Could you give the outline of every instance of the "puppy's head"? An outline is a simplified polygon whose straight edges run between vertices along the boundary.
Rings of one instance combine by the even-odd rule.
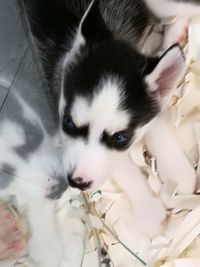
[[[169,94],[170,89],[177,84],[185,70],[185,61],[179,46],[172,46],[161,58],[149,58],[142,55],[137,52],[128,44],[116,39],[106,26],[99,10],[98,1],[94,1],[87,10],[80,24],[71,49],[63,60],[62,67],[62,86],[59,110],[64,153],[63,157],[66,174],[72,186],[80,188],[82,190],[98,188],[110,174],[109,169],[110,164],[115,155],[126,152],[137,136],[138,131],[152,120],[161,110],[165,103],[165,99]]]

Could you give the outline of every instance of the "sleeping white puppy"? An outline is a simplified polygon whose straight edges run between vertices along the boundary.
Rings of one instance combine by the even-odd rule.
[[[9,98],[15,110],[14,114],[7,112],[1,116],[0,125],[0,196],[1,201],[0,210],[0,258],[2,266],[9,266],[18,257],[28,253],[33,264],[38,267],[55,267],[62,266],[63,258],[67,259],[64,266],[79,266],[83,251],[83,246],[82,235],[84,235],[84,230],[82,224],[78,219],[72,218],[67,218],[68,207],[66,206],[65,218],[56,221],[55,207],[56,199],[60,198],[67,188],[67,181],[64,179],[62,171],[62,164],[60,163],[57,149],[53,146],[53,137],[48,134],[43,125],[38,114],[18,95],[14,95]],[[30,232],[29,240],[27,245],[28,230],[25,237],[20,231],[19,214],[14,216],[12,212],[8,207],[8,203],[13,196],[17,199],[18,206],[27,219]],[[78,248],[79,258],[73,253],[74,242]],[[69,201],[69,193],[65,193],[65,202]],[[67,250],[63,249],[67,243]],[[73,225],[78,223],[78,227]],[[66,223],[72,220],[72,223]],[[11,261],[6,260],[11,259]]]

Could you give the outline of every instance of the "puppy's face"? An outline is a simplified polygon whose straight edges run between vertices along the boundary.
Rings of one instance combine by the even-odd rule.
[[[73,44],[71,51],[67,54],[63,61],[62,70],[62,89],[59,108],[61,133],[63,144],[63,158],[65,171],[71,185],[82,190],[98,188],[111,175],[110,170],[110,166],[116,156],[121,153],[127,152],[129,148],[137,137],[138,131],[145,126],[159,113],[163,106],[165,97],[169,94],[169,89],[174,86],[183,74],[185,67],[183,56],[178,46],[174,46],[170,49],[160,58],[147,58],[133,50],[132,47],[125,43],[115,39],[106,27],[95,2],[88,10],[81,23]]]

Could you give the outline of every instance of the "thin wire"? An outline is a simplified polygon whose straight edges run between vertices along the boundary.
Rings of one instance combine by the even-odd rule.
[[[14,83],[20,70],[23,63],[26,55],[28,51],[28,46],[25,50],[24,55],[23,55],[21,60],[19,64],[15,74],[12,82],[8,91],[8,93],[7,93],[5,98],[1,106],[0,107],[0,113],[1,113],[5,106],[9,96]]]
[[[108,232],[124,247],[127,251],[139,261],[145,266],[147,266],[147,263],[144,261],[135,253],[122,242],[118,237],[119,236],[116,236],[110,228],[106,225],[104,221],[98,213],[94,207],[93,209],[94,215],[96,215],[99,219]],[[84,194],[86,194],[85,192]],[[86,199],[86,196],[85,197]]]
[[[90,227],[92,230],[94,234],[95,240],[96,238],[97,248],[99,263],[99,267],[103,267],[101,260],[101,243],[97,229],[93,227],[91,223],[90,222]],[[87,214],[91,213],[90,212],[90,207],[88,203],[87,198],[84,192],[82,195],[83,196],[83,200],[85,205]]]
[[[113,232],[105,223],[101,218],[99,214],[98,214],[95,209],[95,215],[99,218],[103,225],[107,230],[121,245],[130,253],[145,266],[147,266],[147,263],[144,261],[135,253],[124,244]]]

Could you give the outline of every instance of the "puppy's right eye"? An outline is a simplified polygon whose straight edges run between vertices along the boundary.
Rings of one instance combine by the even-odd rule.
[[[73,131],[76,127],[70,115],[65,115],[63,120],[63,124],[64,130],[68,132],[69,131]]]
[[[73,121],[72,117],[69,115],[65,115],[63,118],[63,122],[62,127],[64,132],[68,135],[74,138],[82,138],[87,139],[88,134],[89,130],[89,125],[85,125],[81,126],[78,127]]]

